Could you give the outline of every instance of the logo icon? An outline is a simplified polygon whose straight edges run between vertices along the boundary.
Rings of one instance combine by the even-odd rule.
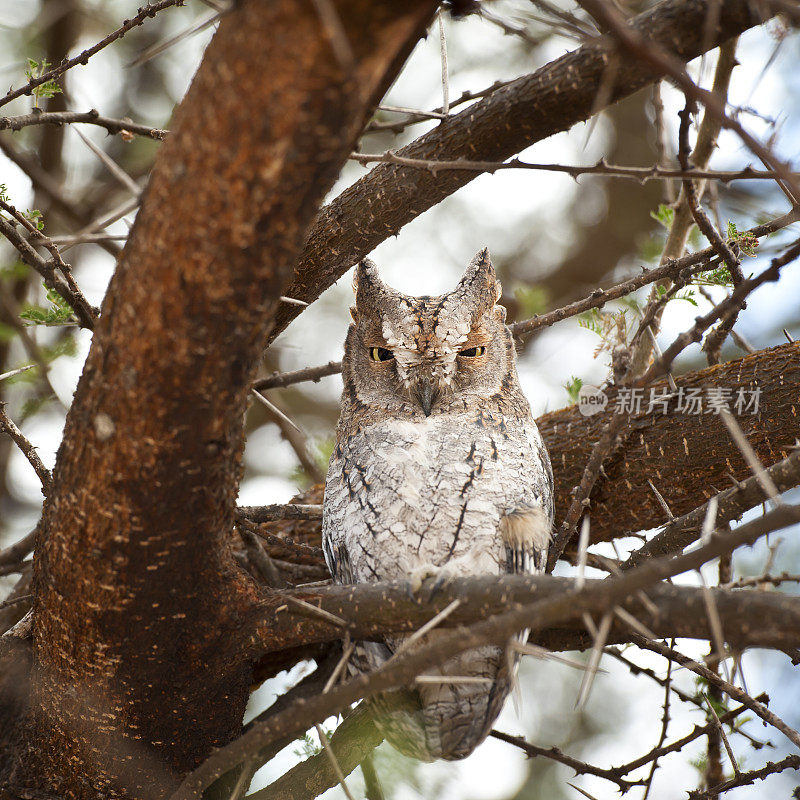
[[[584,416],[589,417],[597,414],[601,412],[606,408],[608,401],[606,394],[597,387],[589,384],[583,384],[580,389],[578,395],[578,410]]]

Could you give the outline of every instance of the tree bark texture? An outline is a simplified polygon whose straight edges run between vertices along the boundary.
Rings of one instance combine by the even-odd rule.
[[[641,411],[634,415],[619,450],[608,460],[591,496],[591,540],[605,540],[664,524],[668,517],[647,480],[660,492],[674,516],[682,515],[738,481],[753,474],[717,413],[711,413],[706,393],[710,389],[728,389],[733,394],[729,404],[740,427],[765,467],[789,456],[800,433],[800,343],[789,343],[674,379],[688,408],[678,409],[678,396],[669,401],[668,413],[662,414],[658,406],[648,413],[650,390],[644,390]],[[575,406],[545,415],[536,421],[550,450],[556,481],[557,523],[568,507],[571,489],[578,484],[593,445],[618,402],[617,390],[609,390],[606,412],[584,418]],[[747,401],[759,390],[757,413],[736,414],[732,404],[741,388]],[[690,413],[689,390],[699,390],[704,413]],[[665,380],[653,385],[655,393],[669,391]]]
[[[433,130],[396,152],[401,156],[429,160],[502,161],[538,141],[565,130],[597,113],[598,96],[610,105],[662,77],[627,55],[617,58],[617,46],[612,36],[598,37],[531,74],[514,81],[446,119]],[[381,163],[321,210],[310,231],[288,292],[289,296],[310,302],[390,235],[482,173],[476,170],[436,171]],[[748,0],[666,0],[631,21],[641,36],[687,62],[761,22],[772,13]],[[285,305],[278,310],[272,336],[277,336],[301,311],[300,307]],[[708,14],[718,15],[716,27],[706,24]]]
[[[67,423],[36,549],[31,721],[20,732],[21,746],[5,764],[7,785],[20,792],[54,794],[62,798],[162,797],[210,751],[239,734],[253,667],[242,618],[258,597],[257,589],[233,560],[230,545],[248,388],[265,345],[278,298],[297,259],[308,225],[354,144],[372,106],[383,93],[435,11],[432,0],[398,4],[351,1],[338,4],[352,58],[343,60],[312,2],[243,0],[223,19],[173,123],[173,133],[160,152],[141,211],[106,296],[101,317]]]
[[[549,576],[480,576],[455,579],[429,597],[424,592],[412,597],[405,582],[379,583],[300,589],[271,596],[261,612],[270,634],[263,642],[270,647],[281,648],[303,642],[337,641],[343,637],[343,628],[304,608],[287,603],[287,597],[296,597],[348,622],[349,635],[355,639],[380,639],[383,635],[413,632],[458,598],[461,605],[439,624],[440,628],[467,625],[548,598],[559,597],[575,591],[575,579]],[[727,642],[739,649],[750,647],[795,648],[800,644],[800,598],[775,591],[726,590],[713,589],[713,597]],[[655,582],[646,589],[647,603],[638,594],[632,594],[620,605],[660,637],[713,639],[703,588]],[[535,633],[537,643],[545,642],[552,650],[577,649],[592,638],[586,633],[584,621],[577,615],[554,630]],[[631,630],[625,623],[617,620],[612,628],[611,641],[629,641]],[[603,580],[586,580],[587,588],[602,589]]]

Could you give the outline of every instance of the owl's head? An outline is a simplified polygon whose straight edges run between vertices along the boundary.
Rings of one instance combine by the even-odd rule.
[[[477,253],[454,290],[438,297],[407,296],[389,287],[380,280],[376,266],[366,258],[357,267],[354,279],[355,305],[350,309],[353,320],[346,340],[344,366],[345,393],[365,404],[387,408],[410,405],[412,411],[427,416],[451,408],[453,403],[470,402],[516,388],[515,352],[511,335],[505,325],[506,309],[496,304],[502,291],[487,251]]]

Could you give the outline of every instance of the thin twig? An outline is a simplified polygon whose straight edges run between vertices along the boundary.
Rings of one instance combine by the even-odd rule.
[[[34,109],[30,114],[7,117],[0,117],[0,130],[18,131],[29,126],[47,124],[57,126],[78,123],[92,124],[103,128],[110,134],[120,134],[125,139],[134,134],[161,141],[167,137],[170,131],[135,123],[128,118],[116,119],[101,116],[95,108],[85,112],[63,111],[50,112]]]
[[[7,414],[3,403],[0,403],[0,431],[8,434],[26,458],[33,468],[40,480],[43,495],[48,496],[52,485],[52,477],[50,472],[44,465],[35,448],[10,418]]]
[[[450,101],[449,100],[449,81],[448,68],[447,47],[442,9],[440,8],[437,15],[438,19],[441,64],[442,102],[442,112],[445,117],[449,114]]]
[[[427,170],[434,174],[444,171],[477,171],[491,174],[505,170],[526,170],[555,172],[566,174],[575,179],[584,175],[631,179],[643,184],[652,180],[671,180],[688,178],[718,181],[725,184],[740,180],[777,180],[783,173],[768,169],[760,170],[748,166],[741,169],[724,171],[693,168],[681,169],[664,167],[657,164],[646,167],[634,167],[607,164],[602,159],[594,165],[579,166],[554,163],[533,163],[514,158],[502,162],[494,161],[476,161],[464,159],[448,160],[422,159],[398,155],[393,149],[382,153],[351,153],[349,159],[364,165],[375,163],[386,163]],[[800,172],[790,172],[791,177],[800,178]],[[430,118],[434,112],[423,112]]]

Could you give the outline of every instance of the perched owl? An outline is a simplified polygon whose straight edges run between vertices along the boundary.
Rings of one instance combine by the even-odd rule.
[[[323,511],[323,544],[327,563],[336,581],[344,584],[390,580],[415,581],[433,574],[445,579],[460,576],[544,571],[553,520],[553,482],[549,458],[518,382],[512,336],[505,324],[505,308],[496,305],[502,291],[486,249],[477,255],[453,292],[437,297],[409,297],[382,284],[374,263],[364,259],[357,267],[354,285],[356,297],[343,360],[344,389],[335,445],[328,470]],[[459,655],[427,674],[439,676],[403,690],[386,693],[370,701],[381,733],[400,751],[419,760],[458,759],[468,756],[489,732],[509,690],[508,660],[500,647],[487,646]],[[354,672],[372,671],[388,660],[402,644],[404,636],[358,644],[350,666]]]

